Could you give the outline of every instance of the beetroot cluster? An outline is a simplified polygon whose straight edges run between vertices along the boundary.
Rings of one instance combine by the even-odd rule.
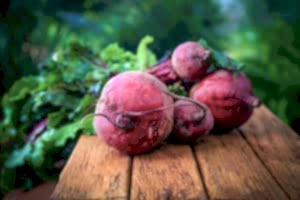
[[[121,73],[111,78],[104,87],[96,107],[94,121],[94,127],[98,135],[108,144],[123,152],[130,154],[138,154],[148,152],[152,150],[170,136],[178,141],[191,143],[195,142],[202,136],[206,135],[214,128],[222,129],[226,130],[238,127],[247,121],[250,117],[255,107],[259,105],[259,100],[254,96],[251,83],[245,74],[239,71],[232,71],[228,69],[218,69],[208,72],[210,66],[212,61],[210,51],[197,43],[189,41],[181,44],[176,47],[170,59],[152,67],[145,72],[133,71]],[[167,85],[175,82],[190,85],[193,87],[185,87],[190,97],[179,96],[168,91]]]

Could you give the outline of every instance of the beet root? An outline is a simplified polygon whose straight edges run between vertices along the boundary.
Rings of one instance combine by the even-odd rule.
[[[190,92],[190,97],[194,99],[207,105],[210,109],[213,115],[215,120],[216,128],[225,129],[230,129],[238,127],[247,121],[250,117],[253,111],[253,108],[259,105],[260,101],[253,94],[251,83],[244,73],[239,72],[235,75],[231,72],[227,70],[217,70],[206,77],[198,83],[194,85]]]
[[[169,59],[165,61],[154,66],[147,70],[147,74],[148,73],[156,77],[162,81],[163,82],[167,84],[171,84],[179,80],[179,78],[175,72],[172,66],[171,60]]]
[[[101,138],[108,144],[121,151],[130,154],[137,154],[147,152],[151,150],[162,142],[171,132],[173,125],[173,98],[162,92],[167,90],[166,86],[155,77],[143,72],[125,72],[115,76],[109,80],[103,89],[97,104],[93,124],[97,134]]]
[[[181,44],[177,46],[172,55],[172,64],[175,71],[180,78],[186,81],[194,81],[198,80],[204,76],[209,66],[209,63],[210,51],[206,49],[196,42],[189,41]]]
[[[196,42],[189,41],[181,44],[176,47],[171,57],[171,59],[167,59],[160,63],[150,68],[147,72],[155,76],[166,84],[170,84],[175,82],[179,80],[186,82],[194,82],[202,78],[206,73],[210,63],[210,51],[206,49]]]
[[[194,103],[184,100],[180,100],[175,103],[174,108],[174,128],[172,133],[174,138],[175,138],[179,141],[187,142],[192,143],[196,142],[199,137],[206,135],[211,131],[214,125],[214,119],[212,114],[210,110],[206,106],[202,104],[202,107],[200,107]],[[203,107],[206,110],[203,113]]]

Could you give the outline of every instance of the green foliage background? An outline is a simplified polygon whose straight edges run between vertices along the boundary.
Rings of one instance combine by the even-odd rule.
[[[7,102],[18,102],[19,106],[24,99],[34,98],[35,105],[28,103],[27,108],[36,107],[35,119],[31,118],[36,123],[39,119],[38,112],[42,117],[46,113],[52,113],[48,118],[52,119],[49,126],[56,127],[61,121],[56,116],[62,116],[70,122],[69,126],[76,125],[81,117],[87,113],[83,111],[88,103],[94,101],[95,97],[85,96],[84,101],[68,99],[74,102],[74,108],[70,108],[57,98],[51,110],[38,110],[47,99],[53,102],[53,96],[60,96],[65,99],[71,97],[62,92],[51,94],[52,91],[58,92],[60,87],[64,88],[66,85],[50,85],[55,82],[62,83],[74,83],[78,77],[86,76],[84,80],[78,81],[82,86],[79,91],[67,85],[66,91],[70,91],[78,96],[92,90],[99,89],[100,85],[92,84],[94,88],[89,88],[93,80],[100,79],[104,82],[108,77],[108,73],[97,68],[90,61],[98,63],[97,56],[101,55],[113,71],[124,70],[148,65],[142,57],[151,56],[151,63],[156,60],[155,56],[147,50],[147,44],[151,42],[149,38],[144,40],[145,44],[137,47],[140,40],[146,35],[152,35],[155,40],[150,46],[158,58],[162,57],[166,52],[173,49],[178,43],[188,40],[197,40],[202,37],[213,47],[246,64],[245,71],[252,80],[256,93],[270,109],[284,121],[299,132],[300,120],[300,38],[300,14],[298,10],[300,4],[299,0],[247,0],[243,1],[235,0],[209,0],[205,1],[193,0],[124,0],[76,0],[72,1],[62,0],[24,0],[22,1],[11,1],[8,10],[2,9],[0,20],[0,47],[1,95],[8,94],[2,98],[2,104],[13,107],[13,111],[6,109],[1,110],[3,116],[8,113],[17,113],[18,107]],[[4,117],[1,127],[1,142],[12,138],[16,144],[12,148],[22,147],[21,151],[11,155],[11,164],[15,166],[23,162],[28,154],[32,153],[33,149],[42,149],[55,144],[46,139],[37,144],[24,146],[16,141],[25,137],[24,133],[20,134],[3,135],[13,129],[5,124]],[[3,191],[8,191],[14,187],[21,186],[29,188],[33,182],[23,177],[19,184],[6,182]],[[0,179],[0,186],[6,181],[17,175],[16,171],[8,170],[1,170]],[[58,76],[64,72],[58,72],[53,58],[59,61],[59,67],[63,66],[71,72],[65,76]],[[44,155],[36,154],[28,160],[34,165],[38,165]],[[65,130],[56,129],[48,134],[52,137],[62,132],[68,132],[68,127],[64,126]],[[46,177],[50,169],[39,171],[38,177]],[[17,92],[18,85],[28,85],[27,89]],[[32,169],[28,166],[21,172],[30,174]],[[49,82],[42,83],[40,78],[46,75]],[[0,150],[0,160],[8,156]],[[30,127],[18,127],[18,131],[25,131]],[[67,138],[76,138],[76,133],[72,132]],[[46,89],[50,93],[46,95],[42,93],[35,94]],[[72,117],[66,114],[76,107]],[[12,87],[13,83],[23,77],[22,81]],[[59,138],[60,142],[64,145],[66,138]],[[87,75],[91,70],[95,76]],[[5,7],[5,0],[0,7]],[[128,64],[120,66],[120,62]],[[125,51],[120,45],[131,52]],[[45,167],[49,162],[43,162]],[[114,44],[106,46],[115,42],[121,45]],[[78,51],[82,53],[74,55]],[[84,54],[84,59],[80,58]]]
[[[163,1],[155,0],[140,1],[136,0],[127,1],[113,0],[115,1],[94,0],[74,1],[70,2],[65,0],[43,1],[23,0],[25,1],[12,1],[5,16],[0,17],[0,60],[2,75],[1,84],[2,92],[8,89],[14,81],[25,75],[38,73],[37,64],[43,60],[56,49],[70,41],[77,40],[83,41],[86,45],[94,49],[112,42],[116,42],[130,50],[134,50],[138,42],[143,36],[148,34],[154,36],[155,42],[151,48],[161,57],[167,50],[171,50],[180,42],[187,40],[195,40],[201,37],[205,38],[213,46],[225,52],[229,55],[247,64],[246,71],[251,78],[257,93],[270,108],[283,120],[291,125],[295,119],[300,117],[299,102],[300,52],[299,48],[300,44],[298,37],[300,30],[299,15],[296,8],[300,6],[297,0],[282,1],[276,0],[248,0],[244,1],[232,0],[212,0],[208,1],[186,0],[167,0]]]

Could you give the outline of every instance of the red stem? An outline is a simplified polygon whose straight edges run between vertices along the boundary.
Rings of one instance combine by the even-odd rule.
[[[154,66],[147,70],[148,73],[152,75],[153,75],[159,79],[163,82],[167,84],[173,83],[177,81],[179,79],[177,75],[173,69],[172,64],[170,59],[168,59]]]

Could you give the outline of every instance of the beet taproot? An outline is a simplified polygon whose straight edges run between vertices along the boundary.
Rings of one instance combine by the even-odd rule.
[[[93,124],[97,134],[101,138],[108,144],[121,151],[130,154],[138,154],[150,151],[168,137],[173,127],[173,111],[174,102],[172,97],[162,91],[167,91],[166,86],[159,80],[153,76],[143,72],[135,72],[131,71],[121,73],[110,79],[103,88],[101,95],[97,103]]]
[[[257,107],[260,103],[259,99],[253,95],[253,91],[250,80],[246,76],[243,72],[234,72],[238,74],[235,74],[229,70],[225,70],[221,69],[223,70],[218,70],[212,73],[193,86],[190,92],[190,97],[193,99],[203,103],[207,105],[211,111],[214,117],[215,121],[216,127],[220,129],[232,129],[238,127],[247,121],[250,117],[253,111],[254,107]]]
[[[172,55],[172,64],[175,71],[181,79],[188,81],[195,81],[201,78],[205,75],[207,70],[209,66],[209,63],[210,51],[206,49],[196,42],[190,41],[188,41],[177,46]]]
[[[175,102],[174,109],[174,128],[172,132],[173,137],[178,141],[192,143],[196,142],[200,137],[206,135],[211,131],[214,126],[214,119],[212,114],[210,110],[206,106],[202,104],[202,107],[200,107],[196,104],[192,102],[184,100],[180,100]],[[203,113],[203,107],[206,110]]]
[[[191,82],[196,81],[202,78],[206,73],[210,63],[210,51],[206,49],[196,42],[190,41],[182,43],[176,47],[170,59],[168,59],[150,68],[147,72],[155,76],[165,83],[172,83],[177,81],[180,79],[187,82]]]

